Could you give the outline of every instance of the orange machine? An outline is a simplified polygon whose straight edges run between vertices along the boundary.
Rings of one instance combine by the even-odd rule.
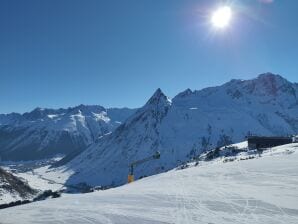
[[[128,177],[128,183],[130,183],[134,181],[134,167],[141,164],[151,160],[158,159],[160,158],[160,153],[159,151],[155,151],[157,152],[153,155],[143,159],[136,161],[132,162],[129,166],[130,167],[130,171]]]

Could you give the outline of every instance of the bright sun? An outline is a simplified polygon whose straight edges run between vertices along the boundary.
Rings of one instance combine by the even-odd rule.
[[[217,9],[217,10],[213,12],[211,20],[213,26],[217,28],[224,28],[228,26],[230,22],[232,16],[232,12],[231,8],[227,6],[224,6]]]

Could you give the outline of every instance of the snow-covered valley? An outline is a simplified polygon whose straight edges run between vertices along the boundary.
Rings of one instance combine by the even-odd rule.
[[[264,151],[261,157],[242,161],[243,155],[230,162],[225,162],[221,159],[200,163],[196,167],[192,162],[187,169],[175,169],[165,173],[152,176],[117,188],[85,194],[63,194],[61,198],[43,201],[6,209],[0,211],[2,224],[16,223],[128,223],[204,223],[208,224],[227,223],[275,223],[296,224],[298,220],[298,144],[289,144]]]

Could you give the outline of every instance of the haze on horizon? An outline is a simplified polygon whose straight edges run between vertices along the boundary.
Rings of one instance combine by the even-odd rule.
[[[140,107],[159,86],[167,95],[172,96],[188,88],[197,89],[221,84],[233,78],[246,79],[254,78],[259,74],[266,72],[279,74],[293,82],[297,82],[297,66],[298,38],[297,15],[298,2],[287,0],[283,1],[253,0],[242,1],[190,0],[181,1],[177,0],[154,1],[136,0],[119,1],[113,0],[109,1],[55,0],[38,1],[34,0],[21,1],[11,0],[3,0],[0,4],[0,75],[1,79],[0,98],[0,113],[19,112],[29,111],[36,107],[45,107],[54,108],[74,106],[80,104],[98,104],[108,107]],[[209,23],[212,12],[222,4],[230,4],[233,14],[229,26],[223,30],[217,30]]]

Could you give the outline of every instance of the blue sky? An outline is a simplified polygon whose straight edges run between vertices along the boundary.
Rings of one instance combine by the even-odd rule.
[[[216,31],[210,24],[210,13],[224,2],[212,0],[84,0],[25,0],[0,0],[0,7],[0,113],[29,111],[38,106],[54,108],[73,106],[79,104],[98,104],[110,107],[141,107],[159,86],[170,98],[187,88],[198,89],[223,83],[233,78],[248,79],[268,71],[280,74],[292,82],[298,82],[298,12],[298,1],[290,0],[276,0],[272,2],[258,0],[226,1],[232,7],[233,17],[230,25],[226,30]]]

